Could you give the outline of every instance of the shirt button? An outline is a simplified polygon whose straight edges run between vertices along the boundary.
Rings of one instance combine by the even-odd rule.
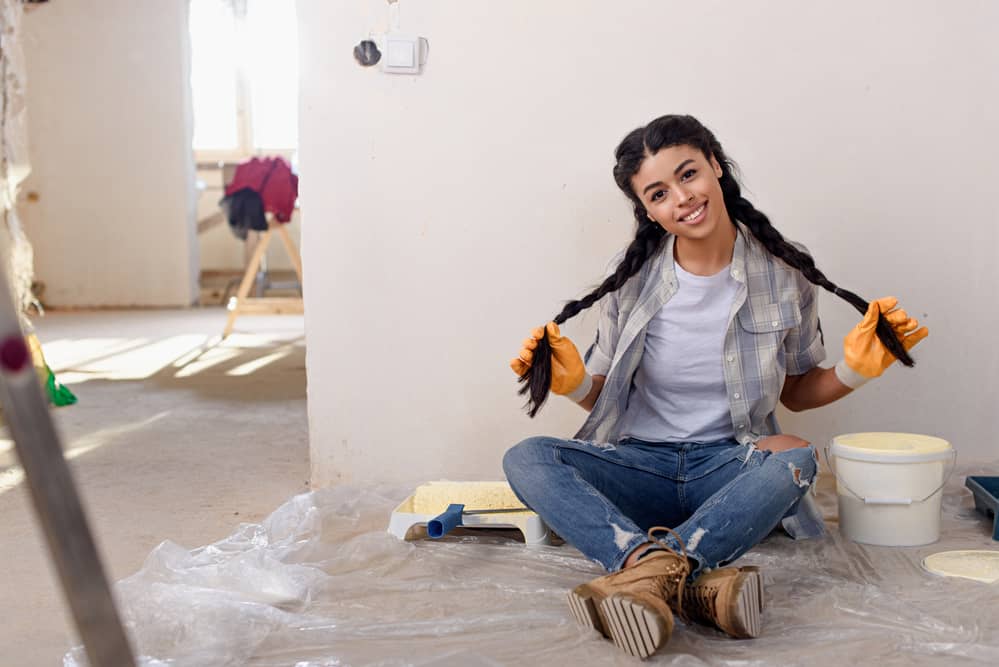
[[[744,429],[745,427],[745,425],[743,424],[739,424],[738,427],[740,429]]]
[[[729,355],[726,359],[730,362],[734,362],[735,358],[734,355]]]
[[[776,328],[777,327],[779,326],[779,322],[777,321],[773,321],[772,324],[772,326]]]
[[[734,393],[733,396],[735,399],[739,399],[741,397],[740,393]]]

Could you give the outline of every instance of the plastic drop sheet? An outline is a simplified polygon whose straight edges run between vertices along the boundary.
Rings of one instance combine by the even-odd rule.
[[[385,532],[391,511],[420,481],[408,486],[370,488],[345,485],[293,497],[261,524],[243,524],[229,538],[191,551],[166,541],[156,548],[138,573],[118,583],[117,592],[125,622],[143,665],[180,667],[259,666],[318,667],[342,666],[636,665],[639,661],[622,653],[596,633],[578,628],[567,609],[566,591],[603,571],[568,545],[531,549],[499,535],[448,536],[438,541],[402,541]],[[947,485],[943,503],[941,541],[924,547],[870,547],[844,540],[836,526],[836,497],[831,475],[822,475],[816,492],[830,532],[820,540],[796,541],[776,532],[738,561],[763,567],[766,590],[763,635],[755,640],[732,640],[712,628],[677,624],[671,642],[645,664],[694,666],[709,665],[961,665],[999,663],[999,586],[931,575],[919,566],[924,555],[952,549],[996,549],[989,520],[973,509],[972,496],[963,486],[965,474],[999,474],[999,464],[960,468]],[[65,657],[65,667],[88,664],[79,646]]]

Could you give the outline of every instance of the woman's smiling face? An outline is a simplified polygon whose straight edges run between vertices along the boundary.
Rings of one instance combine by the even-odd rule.
[[[708,158],[697,148],[687,145],[676,145],[662,149],[653,155],[648,155],[631,181],[632,189],[645,207],[649,216],[669,232],[680,238],[695,240],[711,239],[720,234],[730,233],[731,222],[725,205],[719,179],[723,172],[714,157]]]

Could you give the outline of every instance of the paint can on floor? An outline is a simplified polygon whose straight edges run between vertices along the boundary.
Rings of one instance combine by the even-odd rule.
[[[836,475],[840,532],[849,539],[864,544],[884,546],[913,546],[929,544],[939,540],[942,489],[953,470],[956,452],[946,440],[926,435],[882,432],[869,432],[835,436],[826,452],[827,462]]]

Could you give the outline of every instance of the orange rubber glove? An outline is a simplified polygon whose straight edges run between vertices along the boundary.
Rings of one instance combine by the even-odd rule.
[[[895,297],[885,297],[871,302],[864,317],[844,339],[844,359],[836,365],[836,376],[846,385],[855,389],[868,380],[880,376],[896,359],[885,347],[877,337],[876,328],[879,313],[884,315],[907,352],[928,335],[928,330],[925,326],[920,328],[917,320],[909,317],[904,309],[896,308],[898,301]]]
[[[544,327],[536,327],[524,342],[517,358],[511,360],[510,367],[520,377],[529,369],[533,361],[533,355],[539,341],[546,331],[552,352],[551,371],[551,391],[557,394],[566,395],[578,402],[584,398],[592,386],[592,379],[586,371],[584,363],[576,347],[568,337],[561,336],[558,325],[552,320]],[[576,396],[582,392],[582,396]]]

